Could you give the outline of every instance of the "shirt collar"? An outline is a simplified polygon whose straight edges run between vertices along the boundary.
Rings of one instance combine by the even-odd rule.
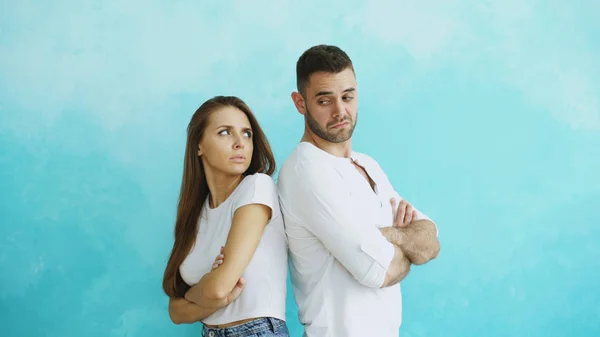
[[[359,162],[359,156],[355,151],[351,151],[351,158],[342,157],[338,157],[331,154],[319,148],[310,142],[303,141],[299,143],[298,147],[304,151],[308,152],[310,156],[320,160],[321,161],[329,161],[336,164],[347,164],[351,163],[351,160],[358,164]]]

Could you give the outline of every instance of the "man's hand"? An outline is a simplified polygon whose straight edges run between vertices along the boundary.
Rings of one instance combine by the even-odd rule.
[[[404,200],[401,201],[397,210],[394,210],[397,201],[393,198],[390,201],[392,205],[392,211],[394,215],[394,221],[393,226],[380,228],[381,232],[388,241],[401,249],[411,263],[417,265],[422,265],[437,257],[440,249],[440,244],[437,238],[437,230],[435,224],[429,220],[417,220],[417,211],[408,203]]]
[[[390,201],[394,218],[393,226],[398,228],[402,227],[406,227],[412,221],[417,218],[417,213],[415,209],[405,200],[401,200],[396,211],[397,200],[393,197]]]

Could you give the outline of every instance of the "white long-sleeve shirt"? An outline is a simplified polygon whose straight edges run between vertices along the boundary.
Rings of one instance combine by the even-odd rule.
[[[352,152],[351,159],[364,168],[375,184],[374,190],[348,158],[336,157],[306,142],[301,142],[281,166],[278,180],[279,192],[291,259],[290,267],[294,294],[299,310],[299,318],[305,329],[305,337],[331,337],[398,336],[401,323],[402,309],[400,284],[381,289],[388,268],[394,256],[394,248],[381,233],[378,228],[392,225],[394,219],[389,198],[395,197],[398,202],[402,199],[394,190],[385,174],[375,160],[364,154]],[[418,219],[428,219],[424,214],[417,210]]]

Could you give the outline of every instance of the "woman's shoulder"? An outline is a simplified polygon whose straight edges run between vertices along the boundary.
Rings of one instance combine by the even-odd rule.
[[[241,195],[254,194],[262,194],[260,195],[270,194],[277,195],[277,187],[275,182],[273,178],[269,175],[262,173],[256,173],[249,175],[245,176],[240,184],[240,189]]]
[[[272,207],[277,207],[276,202],[278,199],[278,194],[277,187],[272,177],[266,174],[260,173],[245,176],[239,186],[238,191],[236,194],[234,205],[234,210],[244,205],[251,203],[262,203]]]
[[[254,174],[248,175],[243,179],[243,183],[249,186],[265,187],[269,188],[270,187],[275,187],[275,182],[273,178],[269,175],[262,173],[256,173]]]

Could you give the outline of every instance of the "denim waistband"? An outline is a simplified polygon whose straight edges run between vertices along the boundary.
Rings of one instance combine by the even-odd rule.
[[[203,326],[202,336],[213,337],[244,337],[266,331],[270,331],[277,334],[278,329],[285,325],[285,322],[279,319],[268,317],[266,318],[260,318],[238,325],[226,328],[211,328]]]

